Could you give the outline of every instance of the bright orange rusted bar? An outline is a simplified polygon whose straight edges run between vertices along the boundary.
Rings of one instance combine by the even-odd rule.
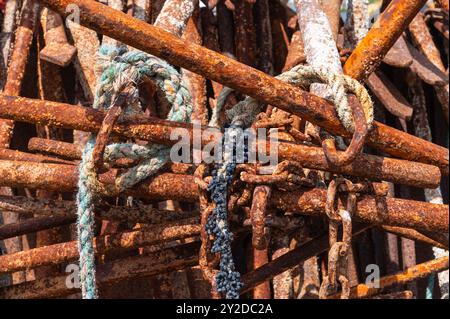
[[[392,0],[388,6],[379,17],[366,36],[355,49],[346,62],[344,66],[344,73],[358,80],[364,80],[377,68],[387,53],[420,10],[425,5],[428,0]]]

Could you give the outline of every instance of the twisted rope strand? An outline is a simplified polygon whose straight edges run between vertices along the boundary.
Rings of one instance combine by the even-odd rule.
[[[189,92],[182,83],[180,75],[177,70],[162,60],[139,51],[130,51],[124,46],[102,46],[99,51],[99,63],[96,70],[100,75],[93,107],[107,109],[112,106],[117,95],[131,83],[135,85],[128,97],[128,103],[125,114],[137,114],[142,113],[137,86],[145,78],[151,78],[166,95],[167,100],[171,106],[168,116],[168,120],[182,122],[189,122],[192,111],[191,97]],[[79,169],[79,176],[77,200],[78,228],[78,246],[80,258],[80,278],[83,299],[98,299],[95,274],[95,256],[93,244],[94,230],[94,207],[96,196],[99,186],[92,159],[92,153],[96,139],[96,135],[92,134],[85,147]],[[140,146],[133,143],[117,143],[106,146],[104,160],[109,161],[126,157],[141,160],[140,163],[123,174],[116,181],[117,190],[121,191],[138,183],[157,172],[169,159],[169,148],[157,145]]]

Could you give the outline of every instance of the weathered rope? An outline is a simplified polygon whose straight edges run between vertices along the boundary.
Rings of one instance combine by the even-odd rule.
[[[277,76],[276,78],[289,83],[307,89],[312,83],[323,83],[330,86],[331,99],[335,106],[339,118],[346,129],[350,132],[354,132],[354,123],[352,119],[352,112],[347,99],[347,93],[352,93],[356,95],[363,108],[369,130],[373,122],[373,103],[365,87],[356,80],[348,76],[344,75],[334,74],[322,69],[315,69],[310,66],[299,65]],[[226,111],[227,117],[231,119],[237,117],[247,126],[251,124],[255,119],[257,114],[261,111],[262,104],[251,97],[248,97],[237,104],[232,108]]]
[[[124,46],[102,46],[99,51],[98,70],[101,74],[93,107],[107,109],[112,106],[117,95],[128,85],[133,84],[134,88],[128,96],[128,103],[125,113],[130,114],[142,113],[137,86],[145,78],[151,78],[166,95],[167,100],[171,106],[168,116],[168,120],[182,122],[189,122],[192,111],[191,97],[188,91],[181,81],[181,77],[177,70],[162,60],[139,51],[130,51]],[[94,206],[99,186],[92,159],[92,152],[95,144],[96,136],[92,134],[84,150],[82,160],[79,169],[79,176],[77,200],[78,210],[78,247],[80,255],[80,280],[82,287],[82,294],[84,299],[93,299],[98,297],[95,276],[95,257],[93,245],[94,229]],[[140,146],[133,143],[117,143],[106,146],[104,161],[111,161],[124,157],[142,160],[136,165],[116,179],[117,190],[121,191],[138,183],[157,172],[169,159],[169,148],[157,145]]]

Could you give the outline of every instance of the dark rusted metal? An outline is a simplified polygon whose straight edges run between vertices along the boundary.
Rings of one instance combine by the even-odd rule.
[[[89,26],[100,32],[132,46],[165,59],[169,62],[200,74],[206,77],[259,99],[264,102],[278,107],[299,116],[320,126],[337,135],[350,136],[344,128],[335,114],[334,107],[323,99],[311,95],[293,86],[274,79],[270,76],[199,46],[180,40],[164,31],[90,0],[81,0],[78,4],[80,8],[81,24]],[[445,169],[448,165],[448,150],[405,134],[380,123],[375,123],[368,139],[369,144],[393,155],[418,161],[433,163]],[[408,24],[413,17],[417,13],[424,1],[400,0],[394,0],[381,19],[381,26],[390,27],[382,29],[382,38],[389,37],[386,48],[390,47],[399,35],[399,32],[391,32],[391,23],[385,21],[388,15],[400,5],[408,4],[400,11],[401,15],[393,14],[399,19],[391,19],[402,25]],[[63,14],[70,0],[42,0],[44,4]],[[352,69],[362,71],[365,67],[356,62]],[[367,39],[373,43],[377,43],[372,34]],[[348,60],[348,66],[354,63]]]
[[[329,164],[323,152],[320,148],[285,142],[278,142],[278,154],[281,160],[293,160],[301,162],[305,168],[309,168],[376,179],[381,179],[402,184],[431,188],[436,187],[440,181],[440,171],[435,167],[424,164],[362,154],[358,155],[351,165],[339,167],[335,167]],[[21,121],[93,132],[98,132],[105,114],[103,111],[66,104],[0,95],[0,116]],[[169,145],[177,143],[169,137],[175,128],[180,127],[188,129],[187,133],[192,141],[193,132],[190,125],[151,118],[152,119],[130,119],[124,116],[124,121],[119,121],[118,125],[114,126],[113,132],[129,138],[135,138],[147,140],[160,144]],[[209,143],[214,136],[202,134],[202,145]],[[266,143],[265,147],[271,147]]]
[[[96,274],[98,283],[100,287],[119,282],[126,279],[141,277],[147,277],[153,275],[166,273],[175,270],[193,266],[198,262],[198,258],[192,253],[199,247],[194,244],[186,244],[152,253],[147,256],[131,257],[108,263],[98,266]],[[31,298],[43,298],[62,297],[80,291],[77,287],[71,287],[66,284],[69,273],[64,275],[32,281],[17,285],[6,287],[0,289],[0,298],[4,299]]]
[[[424,20],[423,16],[420,12],[414,19],[409,26],[410,33],[416,45],[419,49],[428,59],[431,62],[440,70],[444,73],[446,71],[439,51],[434,43],[433,39]],[[449,118],[448,119],[449,113],[449,85],[447,84],[444,86],[435,86],[435,90],[438,98],[441,104],[444,115],[448,124]]]
[[[76,48],[72,45],[68,43],[63,22],[60,16],[51,10],[47,10],[44,17],[45,24],[43,25],[45,42],[45,46],[39,53],[40,58],[47,61],[63,67],[67,66],[72,60],[76,53]]]
[[[132,223],[159,224],[168,223],[183,219],[194,217],[198,215],[198,212],[194,211],[191,212],[178,210],[172,211],[153,208],[139,204],[133,205],[133,207],[113,206],[102,202],[98,204],[98,209],[95,216],[103,220],[120,221],[127,221]],[[76,215],[76,204],[72,201],[49,199],[36,199],[19,196],[10,197],[1,195],[0,198],[0,209],[4,209],[15,213],[19,213],[23,215],[50,216],[64,216],[68,217]],[[280,223],[287,221],[281,220]]]
[[[301,262],[319,254],[327,250],[329,246],[328,237],[326,234],[318,238],[313,239],[302,245],[273,260],[261,267],[242,276],[242,281],[244,285],[240,292],[243,293],[251,289],[257,285],[267,280],[269,280],[278,274],[297,265]],[[365,226],[357,226],[353,231],[353,236],[363,231],[369,227]]]
[[[382,226],[382,229],[393,234],[407,238],[413,240],[418,241],[434,246],[444,249],[448,250],[449,246],[448,239],[447,241],[441,240],[438,241],[412,229],[398,227],[388,226]]]
[[[398,38],[398,39],[392,47],[387,53],[383,60],[383,62],[389,65],[399,68],[407,68],[413,63],[413,59],[410,53],[406,42],[403,36]]]
[[[59,226],[71,224],[76,221],[76,216],[53,216],[49,217],[38,217],[24,220],[16,223],[4,225],[0,226],[0,240],[13,237],[35,232],[45,230]]]
[[[237,61],[251,66],[255,66],[256,58],[256,33],[253,16],[253,4],[246,1],[237,1],[235,4],[236,8],[233,12],[235,30],[234,35]]]
[[[97,237],[94,240],[94,248],[97,254],[104,254],[112,250],[125,249],[129,249],[158,244],[200,235],[200,225],[191,223],[191,219],[179,221],[170,226],[157,226],[145,227],[141,230],[119,233]],[[61,263],[73,261],[78,258],[77,240],[58,244],[50,245],[16,253],[0,256],[0,273],[11,272],[32,268],[45,265],[57,265]]]
[[[407,122],[411,117],[413,112],[412,108],[408,102],[402,94],[384,74],[380,72],[374,72],[368,78],[366,82],[370,89],[380,101],[389,112],[393,115],[403,119]]]

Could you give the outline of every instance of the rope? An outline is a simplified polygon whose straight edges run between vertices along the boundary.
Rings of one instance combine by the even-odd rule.
[[[361,104],[364,111],[369,130],[373,123],[373,103],[365,87],[356,80],[346,75],[334,74],[322,69],[315,69],[310,66],[299,65],[275,77],[278,79],[306,89],[313,83],[323,83],[329,85],[331,93],[330,99],[334,103],[338,117],[345,128],[350,132],[354,132],[354,123],[352,119],[352,112],[347,99],[347,93],[351,93],[355,94]],[[238,117],[247,127],[255,120],[256,116],[261,110],[263,104],[248,96],[246,99],[238,103],[226,112],[228,118],[233,118]]]
[[[181,77],[177,70],[162,60],[139,51],[130,51],[124,46],[102,46],[99,51],[97,72],[101,73],[97,87],[95,99],[93,107],[107,109],[112,106],[118,93],[131,83],[135,86],[128,97],[128,103],[124,114],[138,114],[142,113],[137,86],[145,78],[151,78],[161,90],[165,92],[167,100],[171,106],[167,119],[172,121],[183,122],[189,122],[192,111],[191,97],[188,91],[181,81]],[[98,297],[95,276],[95,257],[93,245],[94,229],[94,204],[100,188],[92,160],[92,153],[96,139],[96,135],[92,134],[85,147],[79,170],[79,176],[77,200],[78,210],[78,247],[80,255],[80,277],[83,299],[94,299]],[[117,143],[106,146],[104,161],[109,162],[124,157],[136,159],[141,161],[116,179],[116,186],[119,192],[131,187],[157,172],[169,159],[170,149],[164,146],[154,145],[141,146],[133,143]]]

